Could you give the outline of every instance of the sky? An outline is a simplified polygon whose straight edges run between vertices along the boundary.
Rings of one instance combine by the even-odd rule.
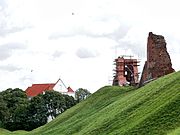
[[[180,28],[179,30],[180,19],[179,12],[180,14],[179,1],[177,0],[93,0],[0,0],[0,86],[0,91],[10,88],[20,88],[24,90],[29,86],[35,83],[55,83],[60,77],[65,84],[75,90],[82,88],[88,89],[92,93],[104,86],[112,84],[112,79],[114,66],[113,63],[114,59],[121,55],[132,55],[141,61],[139,71],[141,73],[146,57],[146,50],[148,33],[152,32],[155,34],[164,36],[167,44],[167,48],[171,58],[173,68],[178,72],[180,69],[180,64],[178,60],[180,56]]]

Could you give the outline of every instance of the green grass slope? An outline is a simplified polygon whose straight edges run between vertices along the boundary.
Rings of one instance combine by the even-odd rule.
[[[78,104],[61,115],[51,122],[43,126],[32,131],[27,133],[29,135],[108,135],[156,135],[179,135],[180,131],[180,71],[175,73],[171,74],[154,81],[139,89],[135,89],[131,87],[116,87],[108,86],[102,88],[92,95],[86,100]],[[25,134],[22,132],[18,132],[18,134]]]
[[[79,135],[90,134],[94,135],[99,134],[125,134],[129,135],[134,134],[153,134],[151,135],[160,134],[158,135],[174,132],[176,128],[180,127],[180,72],[163,77],[139,89],[135,90],[128,87],[124,88],[116,87],[105,87],[101,89],[91,96],[90,98],[74,107],[63,114],[53,121],[46,125],[33,131],[29,134],[41,134],[45,135],[54,134],[75,134]]]
[[[172,132],[167,135],[180,135],[180,127],[178,128],[173,131],[170,131]]]
[[[12,132],[5,129],[0,128],[0,135],[24,135],[28,133],[27,131],[20,131],[22,130]]]

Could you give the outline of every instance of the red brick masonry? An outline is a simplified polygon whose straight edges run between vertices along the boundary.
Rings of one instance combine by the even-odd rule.
[[[140,82],[140,86],[141,86],[145,83],[151,80],[152,80],[156,79],[160,77],[168,74],[174,72],[174,69],[172,67],[171,60],[169,55],[167,51],[166,44],[166,42],[163,36],[159,35],[156,35],[151,32],[150,31],[147,43],[147,61],[145,63],[142,74]]]

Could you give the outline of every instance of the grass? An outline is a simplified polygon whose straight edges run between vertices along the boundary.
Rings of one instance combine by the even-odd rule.
[[[170,132],[168,135],[180,135],[180,127]]]
[[[20,131],[22,130],[12,132],[5,129],[0,128],[0,135],[24,135],[28,133],[27,131]]]
[[[13,132],[8,131],[3,129],[0,130],[0,134],[4,135],[13,134],[21,135],[25,134],[30,135],[71,135],[120,135],[167,135],[180,135],[180,72],[175,73],[171,74],[154,81],[139,89],[137,89],[130,87],[117,87],[107,86],[100,89],[86,100],[78,104],[65,112],[59,116],[51,122],[45,125],[30,132],[21,131]]]

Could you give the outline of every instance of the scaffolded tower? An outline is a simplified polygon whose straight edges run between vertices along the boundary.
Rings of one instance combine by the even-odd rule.
[[[115,71],[114,69],[115,73],[113,81],[113,85],[119,86],[123,86],[128,84],[131,85],[137,85],[138,83],[139,74],[138,72],[138,68],[139,64],[138,66],[139,61],[136,60],[138,59],[131,59],[132,56],[128,56],[131,58],[125,59],[124,56],[121,56],[114,60],[116,66]]]

